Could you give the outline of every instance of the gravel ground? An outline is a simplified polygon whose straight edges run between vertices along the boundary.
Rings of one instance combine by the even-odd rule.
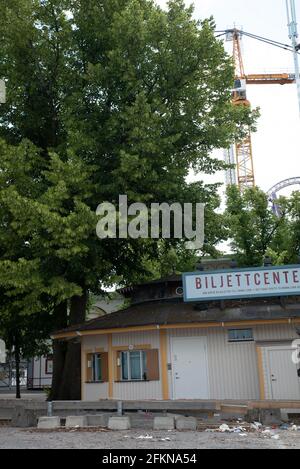
[[[262,435],[258,433],[247,433],[245,437],[237,434],[198,432],[156,432],[152,431],[148,433],[153,439],[138,439],[139,436],[146,436],[148,432],[134,431],[122,431],[118,432],[104,431],[82,431],[78,430],[68,431],[38,431],[34,429],[17,429],[9,427],[0,427],[0,449],[7,449],[128,449],[174,449],[241,449],[245,448],[266,449],[300,449],[300,432],[278,431],[279,439],[277,440]]]

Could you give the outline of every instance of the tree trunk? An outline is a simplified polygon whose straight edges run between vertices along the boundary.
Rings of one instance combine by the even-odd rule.
[[[57,340],[53,342],[53,369],[52,382],[51,391],[48,399],[51,401],[59,400],[61,392],[61,382],[63,374],[67,346],[66,342],[62,341],[57,341]]]
[[[16,377],[16,399],[20,399],[21,398],[20,385],[20,348],[19,337],[17,333],[15,336],[15,354],[14,352],[15,357]]]
[[[81,345],[78,339],[63,342],[55,341],[54,346],[54,370],[51,396],[51,400],[81,400]],[[72,298],[70,304],[69,325],[75,325],[84,322],[86,314],[86,310],[88,298],[88,292],[84,289],[82,296],[76,296]]]
[[[51,390],[49,398],[50,401],[59,400],[60,398],[60,392],[61,382],[63,374],[66,350],[67,347],[65,342],[59,341],[53,341],[53,368],[52,383]],[[54,313],[55,317],[55,322],[57,330],[59,330],[67,327],[68,323],[67,311],[67,302],[63,302],[57,306]]]
[[[81,345],[77,338],[74,340],[68,341],[67,346],[64,365],[64,371],[62,377],[60,389],[60,400],[81,400]]]
[[[88,291],[84,290],[82,295],[80,296],[75,296],[71,299],[70,312],[70,325],[76,325],[80,324],[84,322],[86,317],[86,311],[88,299]]]

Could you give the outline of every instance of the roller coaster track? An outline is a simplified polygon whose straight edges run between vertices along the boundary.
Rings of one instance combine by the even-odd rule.
[[[272,204],[273,206],[273,210],[276,215],[280,217],[281,213],[280,208],[276,202],[278,198],[278,193],[282,190],[288,187],[295,186],[300,186],[300,177],[293,177],[295,178],[290,178],[282,181],[273,186],[267,193],[269,200]]]

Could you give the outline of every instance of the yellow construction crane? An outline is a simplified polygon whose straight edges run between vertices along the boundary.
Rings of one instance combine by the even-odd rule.
[[[235,77],[233,95],[233,105],[251,107],[249,100],[247,98],[246,85],[261,84],[290,84],[295,83],[295,75],[286,73],[280,74],[246,74],[244,68],[241,46],[241,39],[243,32],[237,29],[226,30],[226,37],[233,42],[233,56],[235,68]],[[236,165],[237,170],[228,170],[226,177],[226,184],[237,184],[242,191],[246,188],[255,186],[255,178],[252,147],[251,131],[248,128],[247,135],[240,141],[236,141],[234,146],[225,151],[225,159],[226,163],[232,164]]]

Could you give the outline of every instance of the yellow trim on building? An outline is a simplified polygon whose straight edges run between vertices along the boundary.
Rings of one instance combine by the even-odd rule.
[[[86,379],[86,353],[81,346],[81,400],[84,400],[84,392],[85,386],[84,386]]]
[[[135,350],[147,350],[152,348],[151,344],[139,344],[137,345],[132,345],[134,351]],[[131,345],[126,345],[124,346],[114,346],[112,347],[114,351],[126,351],[131,350]]]
[[[94,347],[96,348],[83,349],[84,353],[86,354],[101,353],[105,352],[105,351],[104,347],[98,348],[100,347]]]
[[[116,333],[133,332],[158,330],[161,327],[157,325],[149,325],[147,326],[138,326],[118,328],[102,329],[96,330],[82,331],[79,333],[83,336],[88,336],[98,334],[104,335],[102,334]]]
[[[75,332],[67,332],[55,334],[53,334],[49,337],[54,340],[62,339],[73,338],[78,337],[78,335],[75,330]]]
[[[113,377],[114,381],[118,381],[118,372],[119,368],[118,363],[118,350],[114,349],[113,352],[113,361],[114,365],[113,370],[114,375]]]
[[[160,330],[160,350],[161,368],[161,372],[162,392],[162,396],[163,400],[168,400],[169,398],[169,392],[168,371],[168,356],[167,331],[165,330]]]
[[[265,383],[264,376],[263,359],[263,355],[262,348],[258,346],[256,348],[257,355],[258,369],[259,384],[260,390],[260,400],[265,400]]]
[[[109,334],[108,337],[108,397],[109,399],[113,399],[113,387],[114,375],[114,353],[112,345],[112,334]]]

